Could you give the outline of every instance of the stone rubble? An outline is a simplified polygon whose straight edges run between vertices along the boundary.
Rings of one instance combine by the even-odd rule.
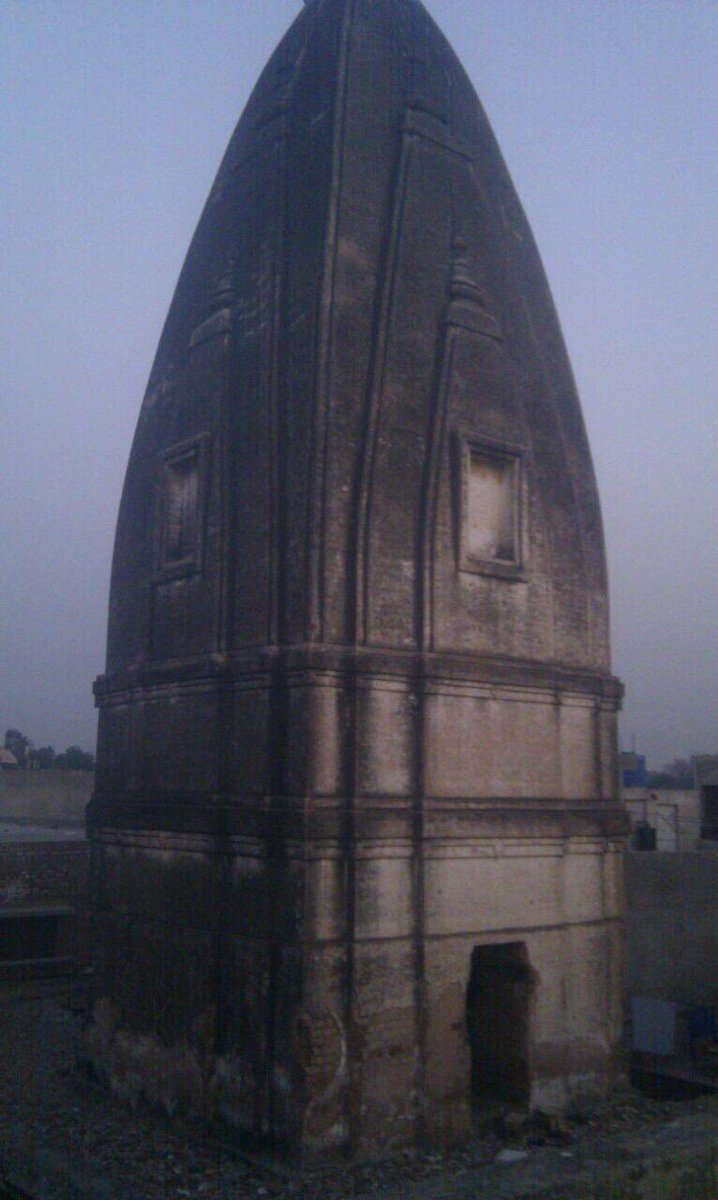
[[[171,1121],[142,1107],[133,1111],[77,1071],[74,1060],[80,1032],[80,1018],[56,1001],[0,998],[0,1182],[6,1177],[41,1200],[253,1200],[426,1200],[518,1197],[567,1195],[561,1186],[608,1154],[618,1166],[650,1144],[667,1153],[685,1149],[688,1125],[704,1130],[705,1147],[718,1143],[718,1096],[665,1104],[634,1094],[595,1115],[583,1114],[570,1121],[522,1120],[510,1114],[503,1127],[452,1153],[405,1154],[392,1162],[341,1164],[296,1171],[267,1160],[231,1153],[220,1141],[177,1119]]]

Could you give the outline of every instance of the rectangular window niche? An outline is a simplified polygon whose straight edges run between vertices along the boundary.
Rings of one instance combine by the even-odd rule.
[[[204,516],[209,440],[208,435],[180,443],[160,456],[160,514],[158,575],[161,582],[180,578],[200,571],[202,566]]]
[[[459,436],[460,454],[459,568],[464,571],[512,579],[525,579],[524,492],[525,486],[523,449],[514,445],[464,436]]]

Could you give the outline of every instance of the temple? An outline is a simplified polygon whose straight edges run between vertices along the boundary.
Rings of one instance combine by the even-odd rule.
[[[503,1107],[562,1110],[603,1096],[621,1071],[623,813],[618,802],[616,716],[622,689],[610,672],[606,568],[598,496],[576,389],[539,255],[490,127],[458,60],[418,0],[310,0],[272,56],[231,139],[182,270],[143,401],[122,497],[113,562],[106,673],[95,684],[99,721],[97,788],[89,808],[98,981],[86,1049],[97,1069],[119,1093],[223,1121],[244,1138],[298,1155],[375,1152],[467,1138],[474,1121]]]

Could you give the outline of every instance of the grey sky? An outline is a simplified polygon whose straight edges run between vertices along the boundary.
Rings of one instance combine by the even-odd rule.
[[[231,130],[268,55],[301,5],[294,0],[0,0],[0,256],[3,284],[0,294],[0,529],[0,729],[17,724],[38,743],[94,745],[91,680],[102,669],[112,536],[131,436],[154,351],[184,255]],[[427,6],[458,52],[488,112],[542,252],[577,378],[601,490],[612,586],[614,668],[628,687],[622,739],[647,751],[655,766],[678,753],[718,749],[718,403],[718,216],[718,5],[708,0],[427,0]]]

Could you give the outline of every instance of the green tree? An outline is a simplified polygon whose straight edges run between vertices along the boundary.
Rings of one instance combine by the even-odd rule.
[[[26,765],[27,754],[30,749],[32,744],[29,738],[28,738],[17,729],[10,728],[5,732],[4,743],[4,747],[14,755],[19,765],[23,767]]]
[[[694,775],[690,761],[683,758],[677,758],[665,764],[659,772],[648,772],[647,783],[648,788],[683,790],[691,790],[694,786]]]
[[[57,756],[52,746],[46,746],[33,749],[28,753],[28,765],[40,769],[48,769],[53,767]]]
[[[74,745],[69,747],[61,754],[57,755],[54,761],[54,766],[61,769],[74,770],[93,770],[95,765],[95,757],[90,753],[82,750],[79,746]]]

